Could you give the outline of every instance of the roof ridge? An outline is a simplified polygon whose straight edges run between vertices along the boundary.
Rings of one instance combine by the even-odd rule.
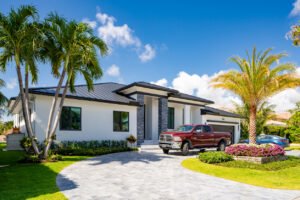
[[[52,86],[49,86],[45,87],[33,87],[29,88],[29,90],[33,90],[46,89],[54,89],[58,87],[56,86],[54,86],[50,87]],[[123,84],[112,82],[103,82],[101,83],[96,83],[92,84],[95,85],[110,84],[118,84],[124,86],[126,85],[124,84]],[[75,87],[88,86],[86,85],[88,84],[79,84],[77,85],[73,86]],[[61,88],[65,88],[65,86],[61,86]]]

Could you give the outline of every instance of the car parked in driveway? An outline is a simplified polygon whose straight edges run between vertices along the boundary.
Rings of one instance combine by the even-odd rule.
[[[231,134],[228,132],[214,132],[212,126],[208,125],[182,125],[173,131],[165,132],[160,134],[159,141],[159,145],[163,152],[167,153],[171,150],[181,150],[183,155],[187,155],[190,149],[198,148],[199,149],[203,148],[216,147],[221,151],[225,150],[226,146],[231,144]]]
[[[290,146],[289,141],[288,139],[278,136],[274,135],[273,135],[260,135],[256,137],[256,143],[259,144],[264,144],[269,143],[276,144],[284,148]],[[244,139],[246,140],[243,140],[239,143],[249,143],[249,139]]]

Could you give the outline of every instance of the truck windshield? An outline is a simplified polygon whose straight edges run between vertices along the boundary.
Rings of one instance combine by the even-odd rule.
[[[195,126],[185,125],[183,126],[179,126],[179,127],[175,129],[175,131],[182,132],[190,132],[194,127]]]

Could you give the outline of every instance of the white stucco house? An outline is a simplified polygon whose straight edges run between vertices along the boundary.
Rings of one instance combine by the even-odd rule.
[[[206,106],[215,103],[209,100],[181,93],[173,89],[144,82],[135,82],[131,84],[126,85],[115,83],[100,83],[94,85],[94,91],[88,92],[87,85],[75,85],[76,93],[74,94],[68,91],[66,97],[60,121],[59,126],[56,132],[56,140],[61,141],[116,140],[123,140],[131,134],[135,136],[140,144],[145,140],[158,140],[159,134],[168,130],[171,130],[183,124],[211,124],[216,131],[226,131],[232,133],[232,142],[237,143],[240,138],[240,121],[242,117],[236,114]],[[47,125],[50,108],[53,97],[55,93],[55,87],[43,87],[29,89],[30,97],[30,109],[32,125],[37,138],[41,143],[45,138],[45,130]],[[20,127],[21,132],[25,133],[24,121],[22,114],[20,97],[10,98],[9,107],[10,111],[14,114],[14,127]]]

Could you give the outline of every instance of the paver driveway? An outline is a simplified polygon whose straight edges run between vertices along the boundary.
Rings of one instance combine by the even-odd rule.
[[[187,158],[175,153],[168,155],[162,154],[160,150],[151,152],[129,152],[112,154],[96,157],[76,163],[64,169],[57,177],[57,185],[66,197],[70,199],[136,199],[140,200],[155,199],[182,199],[186,200],[195,199],[199,200],[212,199],[228,199],[232,200],[239,199],[255,199],[253,200],[265,199],[276,200],[293,199],[300,195],[300,191],[282,190],[269,189],[253,186],[219,178],[191,171],[182,167],[180,163]]]

